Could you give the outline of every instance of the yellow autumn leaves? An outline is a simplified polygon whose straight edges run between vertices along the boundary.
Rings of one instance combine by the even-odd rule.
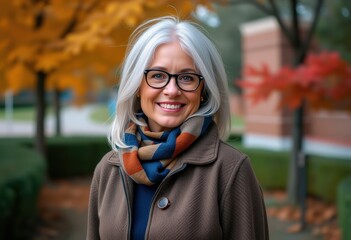
[[[120,64],[124,56],[126,45],[130,34],[137,25],[143,20],[164,15],[174,15],[187,19],[198,3],[208,5],[210,1],[206,0],[191,1],[183,0],[72,0],[33,1],[28,0],[0,0],[1,7],[0,12],[0,93],[10,89],[14,92],[33,88],[37,81],[37,73],[45,72],[47,89],[73,89],[77,96],[82,96],[95,85],[91,83],[94,78],[102,78],[109,82],[115,77],[114,68]]]

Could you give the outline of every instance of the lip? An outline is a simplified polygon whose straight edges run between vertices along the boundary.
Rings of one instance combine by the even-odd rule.
[[[182,110],[185,105],[184,103],[176,102],[158,102],[157,105],[163,110],[169,112],[178,112]]]

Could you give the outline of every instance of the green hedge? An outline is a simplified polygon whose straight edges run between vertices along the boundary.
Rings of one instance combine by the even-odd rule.
[[[325,157],[312,155],[308,157],[307,165],[308,183],[308,193],[329,202],[336,202],[337,189],[338,185],[346,176],[351,175],[351,159],[336,159]],[[261,185],[265,189],[275,189],[279,188],[283,189],[287,187],[289,163],[291,156],[290,152],[270,151],[262,149],[246,148],[242,146],[240,141],[230,139],[229,143],[241,150],[249,156],[257,177]]]
[[[37,221],[37,202],[40,190],[45,178],[45,161],[34,151],[20,144],[11,141],[7,142],[1,141],[0,146],[0,239],[29,239],[34,232]]]
[[[351,227],[350,229],[351,223],[351,174],[350,176],[344,179],[341,183],[338,188],[338,196],[337,201],[338,215],[340,228],[342,232],[342,238],[343,240],[347,240],[351,239]]]
[[[106,137],[56,137],[48,139],[48,146],[47,161],[48,173],[51,178],[63,178],[88,175],[92,175],[96,165],[101,159],[110,149],[108,142]]]
[[[325,200],[325,201],[334,202],[336,201],[338,184],[339,185],[347,176],[351,175],[351,159],[335,159],[326,157],[316,156],[310,156],[310,159],[308,161],[308,179],[309,183],[308,188],[309,193],[310,193]]]

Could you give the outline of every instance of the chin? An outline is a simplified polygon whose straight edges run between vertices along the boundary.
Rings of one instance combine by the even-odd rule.
[[[180,125],[181,125],[182,122],[173,122],[175,123],[170,123],[160,124],[161,128],[164,130],[170,130],[176,128]]]

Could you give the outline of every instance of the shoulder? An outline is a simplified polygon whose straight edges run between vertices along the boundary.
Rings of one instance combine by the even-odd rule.
[[[254,171],[252,167],[250,158],[244,153],[227,143],[220,140],[217,158],[215,163],[220,170],[221,174],[223,175],[222,180],[226,183],[227,187],[233,184],[242,184],[246,186],[250,184],[257,184],[257,180]],[[241,179],[246,179],[243,181],[239,180]]]
[[[219,142],[219,148],[218,155],[216,163],[219,167],[222,176],[220,176],[222,184],[221,192],[225,195],[237,194],[239,192],[243,191],[244,188],[246,191],[259,193],[260,191],[259,183],[257,179],[249,157],[244,153],[232,146],[225,142]]]
[[[236,167],[240,166],[243,162],[248,161],[250,161],[247,155],[241,151],[226,142],[219,140],[218,149],[218,154],[217,161],[221,162],[228,166]]]
[[[240,166],[246,159],[248,159],[247,155],[242,152],[234,147],[230,145],[226,142],[220,139],[218,132],[217,125],[213,124],[204,135],[200,137],[190,149],[183,155],[187,162],[197,165],[203,165],[213,163],[215,167],[225,168],[225,170],[236,168]],[[198,157],[201,156],[201,158]]]
[[[235,147],[227,142],[223,141],[224,140],[219,140],[219,148],[221,148],[221,150],[234,155],[234,156],[241,157],[247,157],[247,155],[240,150]]]

